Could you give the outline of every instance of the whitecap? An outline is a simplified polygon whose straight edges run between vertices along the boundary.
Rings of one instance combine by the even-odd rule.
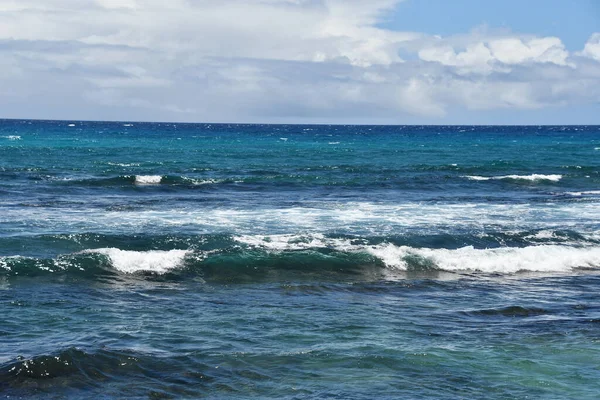
[[[137,167],[141,165],[138,163],[118,163],[108,162],[108,165],[114,166],[127,167]]]
[[[163,176],[157,175],[136,175],[135,178],[135,183],[138,184],[157,184],[161,183],[162,177]]]
[[[495,178],[491,177],[475,176],[474,176],[462,176],[470,180],[481,181],[485,181],[490,180]]]
[[[522,271],[547,272],[567,272],[577,268],[600,268],[600,247],[573,247],[557,245],[544,245],[519,248],[505,247],[493,249],[476,249],[471,246],[455,249],[432,249],[424,248],[420,249],[403,246],[399,247],[390,244],[372,248],[369,252],[378,257],[388,266],[403,270],[407,270],[409,257],[417,257],[442,270],[449,271],[478,271],[486,273],[514,273]]]
[[[592,190],[590,191],[571,192],[566,192],[565,194],[578,197],[580,196],[589,195],[600,195],[600,190]]]
[[[575,247],[563,245],[541,245],[518,248],[514,247],[505,247],[490,249],[477,249],[471,246],[455,249],[416,248],[407,246],[398,246],[388,243],[377,245],[368,245],[360,240],[329,238],[319,234],[315,235],[285,235],[255,236],[251,235],[239,236],[234,239],[248,246],[276,252],[327,248],[343,252],[368,253],[376,257],[388,268],[400,270],[410,269],[410,264],[418,260],[427,265],[444,271],[477,271],[485,273],[497,273],[510,274],[523,271],[542,272],[567,272],[577,268],[600,268],[600,247]],[[552,236],[548,233],[540,233],[541,237]]]
[[[546,180],[550,181],[557,182],[561,180],[563,176],[562,175],[554,174],[547,175],[541,174],[533,174],[529,175],[515,175],[493,176],[489,177],[483,176],[462,176],[467,179],[476,181],[499,180],[509,179],[516,180],[522,180],[535,181]]]
[[[183,264],[184,258],[189,254],[190,250],[179,250],[161,251],[157,250],[145,251],[131,251],[121,250],[117,248],[102,248],[100,249],[86,250],[82,253],[92,253],[101,254],[107,256],[110,260],[112,267],[124,273],[134,273],[140,271],[154,272],[159,274],[163,274],[179,267]]]
[[[22,139],[21,136],[17,135],[9,135],[5,136],[0,136],[3,138],[9,140],[20,140]]]
[[[194,185],[204,185],[213,184],[221,182],[221,181],[213,179],[198,180],[196,179],[194,180],[192,180]]]
[[[220,180],[212,179],[199,179],[187,177],[182,177],[182,181],[183,180],[190,183],[194,185],[205,185],[218,183],[223,181]]]

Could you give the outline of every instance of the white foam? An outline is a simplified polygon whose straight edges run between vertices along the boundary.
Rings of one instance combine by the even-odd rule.
[[[109,258],[113,267],[118,270],[125,273],[134,273],[140,271],[147,271],[162,274],[181,266],[185,257],[191,251],[187,250],[180,250],[160,251],[156,250],[148,251],[127,251],[116,248],[102,248],[100,249],[87,250],[83,253],[92,253],[103,254]]]
[[[474,176],[463,176],[466,178],[470,180],[481,181],[485,181],[490,180],[495,178],[491,177],[475,176]]]
[[[222,180],[210,179],[199,179],[184,177],[183,179],[186,181],[190,182],[194,185],[205,185],[218,183],[223,181]]]
[[[539,174],[533,174],[529,175],[516,175],[494,176],[490,177],[482,176],[463,176],[468,179],[477,181],[498,180],[508,179],[517,180],[521,180],[536,181],[545,180],[557,182],[562,179],[562,175],[554,174],[549,175]]]
[[[74,124],[70,124],[67,126],[71,127],[75,127],[77,125]]]
[[[17,135],[9,135],[5,136],[1,136],[2,138],[10,140],[20,140],[22,139],[21,136]]]
[[[551,229],[573,230],[581,234],[598,231],[598,216],[600,212],[600,202],[587,202],[499,204],[462,203],[454,204],[419,203],[415,202],[394,204],[363,202],[348,202],[344,203],[313,201],[308,201],[302,206],[275,208],[268,207],[240,208],[230,207],[208,207],[204,204],[175,205],[158,209],[123,209],[107,210],[101,206],[84,209],[61,207],[24,207],[9,213],[0,213],[0,226],[37,226],[41,232],[68,231],[137,233],[148,228],[176,233],[186,228],[201,233],[236,233],[244,235],[256,235],[298,233],[326,233],[333,232],[364,236],[374,236],[452,233],[459,231],[467,231],[473,233],[495,231],[517,231]],[[0,197],[0,203],[7,201]]]
[[[556,239],[560,239],[560,237],[556,235],[555,231],[549,230],[542,230],[534,234],[524,237],[528,239],[541,240]]]
[[[425,263],[439,269],[449,271],[478,271],[486,273],[515,273],[521,271],[552,272],[567,272],[575,268],[600,268],[600,247],[575,247],[560,245],[549,245],[531,246],[522,248],[506,247],[491,249],[476,249],[471,246],[455,249],[440,249],[416,248],[405,246],[397,246],[390,243],[372,246],[347,239],[326,238],[322,235],[282,235],[260,236],[245,235],[236,237],[236,240],[249,246],[277,252],[325,248],[346,252],[366,252],[380,259],[387,267],[400,270],[408,270],[410,260],[420,259]],[[546,232],[541,237],[553,236]]]
[[[118,163],[108,162],[108,165],[114,166],[127,167],[136,167],[141,165],[138,163]]]
[[[448,271],[462,271],[469,270],[490,273],[514,273],[522,271],[551,272],[568,272],[575,268],[600,268],[600,247],[587,247],[583,248],[555,245],[532,246],[521,248],[476,249],[470,246],[454,250],[444,249],[418,249],[407,247],[398,247],[391,245],[374,249],[372,253],[380,258],[386,265],[402,269],[406,269],[408,265],[406,259],[410,256],[421,258],[429,262],[440,269]]]
[[[158,184],[162,181],[162,176],[158,175],[136,175],[135,178],[135,183],[138,184]]]
[[[600,195],[600,190],[594,190],[590,191],[572,192],[566,192],[567,195],[575,196],[592,195]]]
[[[242,235],[235,237],[236,241],[240,242],[252,247],[262,248],[273,251],[302,250],[320,248],[333,248],[348,247],[349,241],[341,239],[328,239],[322,234],[303,235],[285,234],[279,235]]]

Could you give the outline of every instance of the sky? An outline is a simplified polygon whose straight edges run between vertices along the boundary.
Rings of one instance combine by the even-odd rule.
[[[600,124],[600,0],[133,0],[0,0],[0,118],[142,121],[280,123],[399,124]]]

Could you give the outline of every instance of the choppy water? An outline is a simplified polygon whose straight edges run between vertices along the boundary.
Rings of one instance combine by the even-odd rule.
[[[469,127],[237,125],[0,121],[0,394],[14,398],[183,398],[598,398],[600,324],[600,127]]]

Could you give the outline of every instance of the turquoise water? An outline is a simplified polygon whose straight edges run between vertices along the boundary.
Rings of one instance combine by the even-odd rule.
[[[0,394],[9,398],[495,398],[597,398],[599,393],[600,287],[600,127],[301,126],[114,123],[66,121],[0,121]]]

